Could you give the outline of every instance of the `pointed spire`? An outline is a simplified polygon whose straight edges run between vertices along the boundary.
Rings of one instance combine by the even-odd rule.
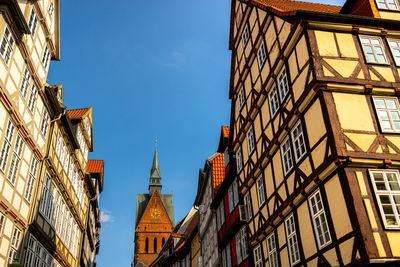
[[[155,149],[152,167],[151,171],[149,189],[151,195],[154,191],[159,191],[160,194],[162,186],[161,183],[161,175],[159,167],[158,157],[157,146],[157,139],[156,137],[155,144]]]

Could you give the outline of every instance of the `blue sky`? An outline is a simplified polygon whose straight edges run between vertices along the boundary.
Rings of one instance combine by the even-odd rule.
[[[107,216],[102,225],[100,253],[97,258],[99,267],[118,266],[130,266],[134,249],[134,224],[137,193],[146,193],[154,151],[154,141],[157,134],[160,166],[164,193],[174,193],[175,220],[179,221],[190,210],[196,194],[199,169],[204,166],[205,159],[216,151],[220,132],[220,125],[229,125],[230,103],[228,95],[230,64],[230,52],[228,48],[230,0],[171,0],[165,1],[156,0],[152,2],[133,0],[108,1],[104,0],[63,0],[61,4],[61,62],[51,62],[48,83],[64,85],[64,103],[69,109],[93,106],[94,118],[94,152],[90,153],[90,159],[105,159],[105,173],[104,190],[100,198],[101,207]],[[344,0],[319,0],[320,3],[342,5]]]

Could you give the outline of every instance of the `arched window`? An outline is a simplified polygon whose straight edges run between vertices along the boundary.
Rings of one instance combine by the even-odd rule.
[[[148,253],[149,247],[149,241],[148,237],[146,237],[145,244],[145,253]]]
[[[162,241],[162,246],[163,246],[165,242],[165,238],[163,236]]]
[[[157,238],[154,238],[154,253],[157,253]]]

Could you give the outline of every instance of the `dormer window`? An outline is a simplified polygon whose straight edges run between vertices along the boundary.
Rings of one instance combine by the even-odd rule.
[[[395,10],[399,10],[399,5],[397,1],[398,0],[377,0],[377,4],[378,8],[384,9]]]

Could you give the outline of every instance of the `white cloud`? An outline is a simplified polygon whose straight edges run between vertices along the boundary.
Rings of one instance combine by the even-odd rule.
[[[111,214],[110,211],[103,209],[102,208],[100,218],[102,223],[113,222],[114,222],[114,219]]]

